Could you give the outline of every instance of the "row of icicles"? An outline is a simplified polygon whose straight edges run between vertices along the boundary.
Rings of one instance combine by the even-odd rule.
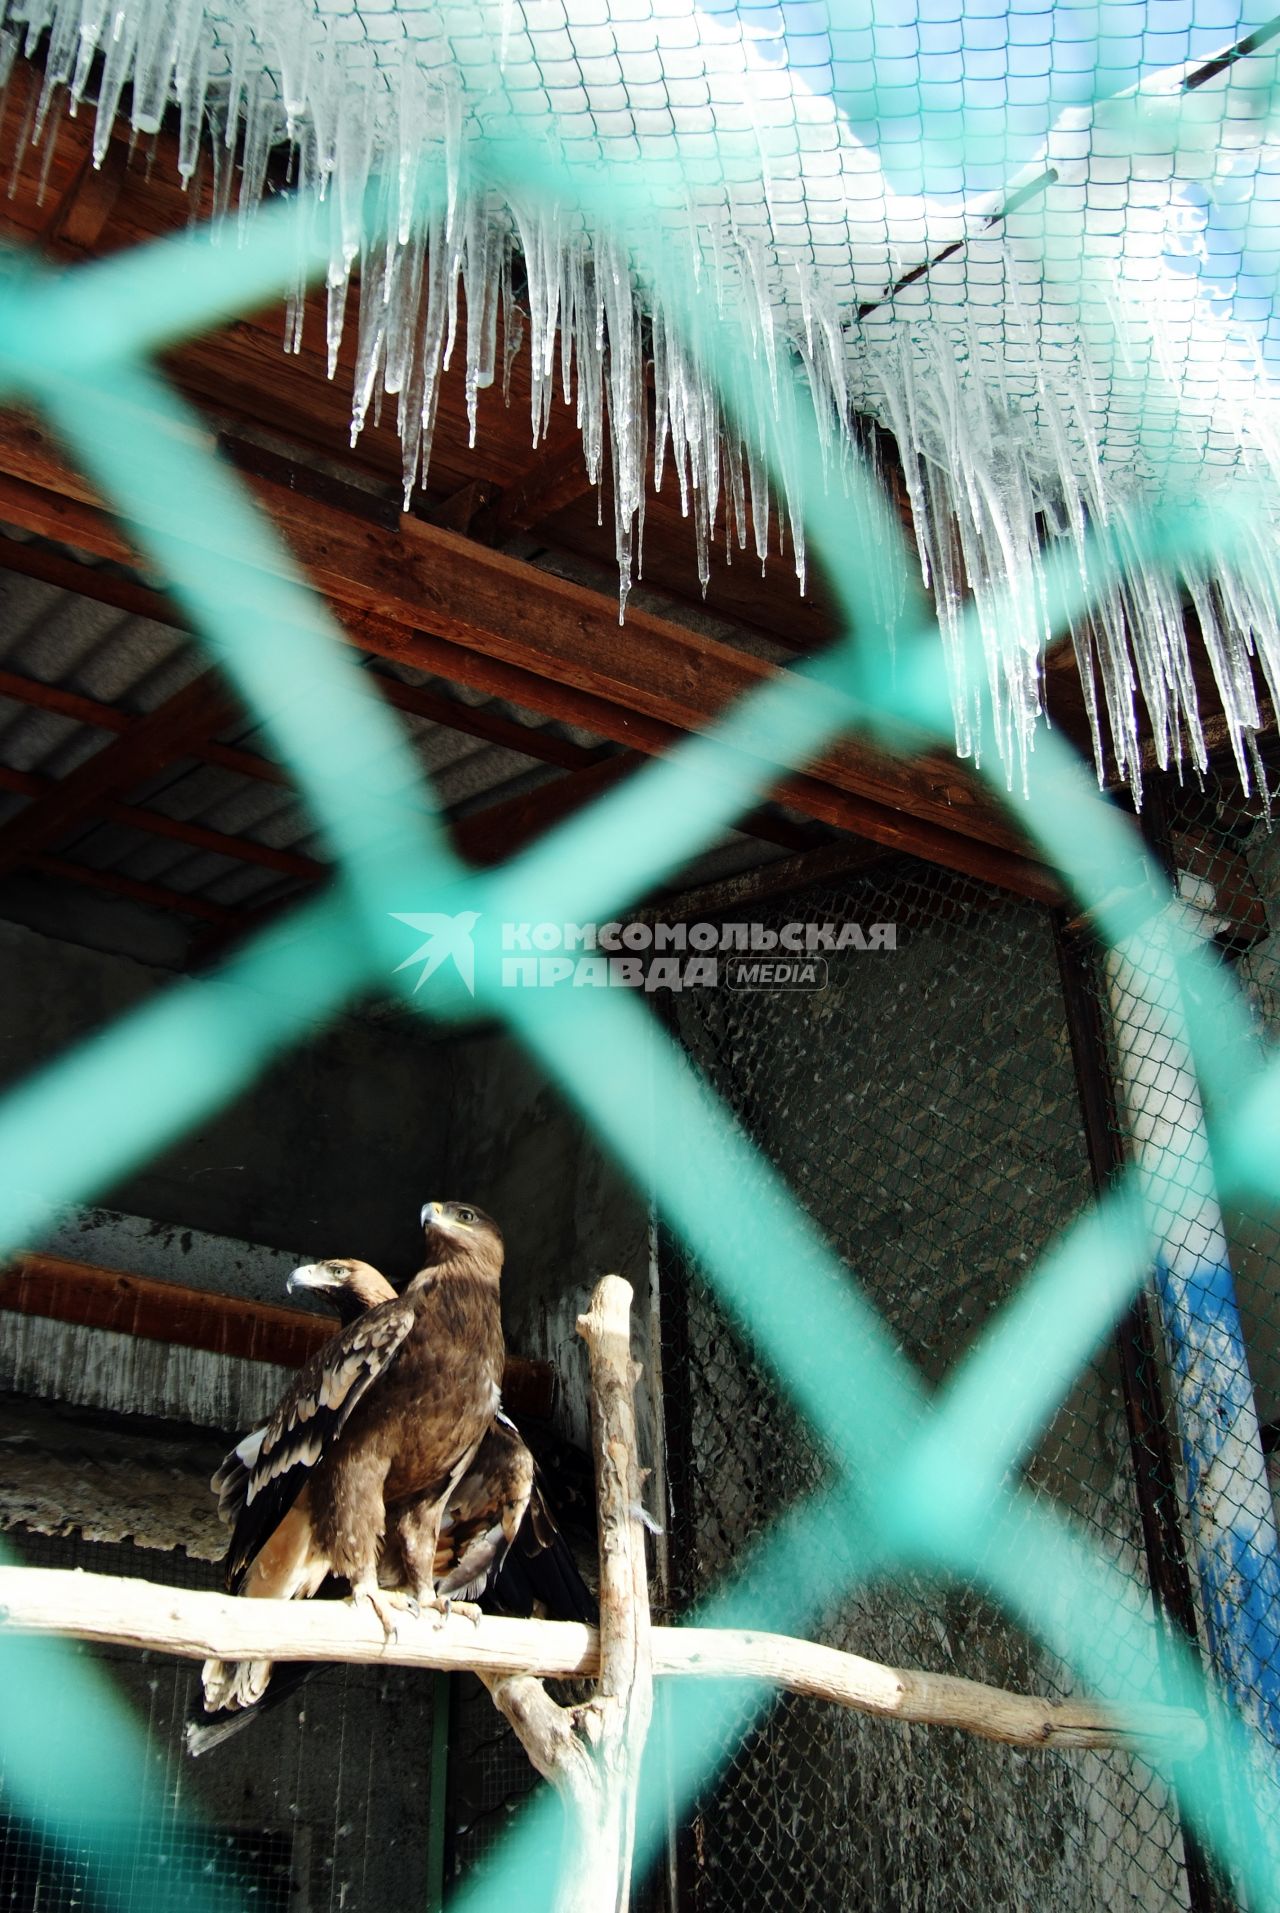
[[[47,30],[42,88],[33,88],[20,139],[37,141],[96,92],[95,155],[104,156],[127,80],[135,132],[157,133],[170,100],[178,104],[180,168],[187,182],[207,163],[217,215],[248,220],[267,189],[271,154],[291,142],[290,180],[313,194],[329,232],[327,351],[333,377],[346,325],[356,328],[352,442],[388,396],[396,402],[406,501],[427,479],[442,376],[460,348],[473,444],[480,391],[508,381],[527,329],[534,446],[546,436],[556,387],[575,408],[589,480],[600,486],[608,450],[622,615],[642,565],[645,495],[670,465],[694,530],[699,578],[706,592],[717,525],[728,557],[750,545],[763,568],[772,520],[805,588],[805,503],[797,436],[801,417],[816,421],[824,485],[845,485],[860,416],[874,418],[896,441],[922,570],[938,613],[960,755],[977,759],[994,749],[1011,784],[1023,781],[1041,711],[1041,662],[1054,633],[1044,561],[1045,534],[1082,552],[1089,527],[1102,526],[1137,555],[1136,509],[1109,478],[1091,412],[1059,365],[1020,414],[999,402],[1000,378],[965,325],[885,310],[871,327],[852,322],[813,267],[767,257],[734,226],[731,204],[700,204],[673,236],[670,206],[655,213],[652,236],[677,286],[695,285],[705,344],[725,317],[741,325],[746,395],[729,418],[701,354],[688,343],[689,311],[668,311],[656,275],[644,271],[644,235],[628,232],[628,246],[562,205],[498,195],[468,181],[466,131],[460,95],[406,60],[376,124],[372,89],[338,84],[337,67],[269,70],[243,22],[232,44],[230,77],[211,92],[209,26],[199,5],[172,8],[157,0],[116,10],[133,35],[111,41],[101,0],[25,0],[29,51]],[[1208,761],[1190,660],[1185,603],[1192,602],[1217,684],[1241,780],[1265,788],[1251,734],[1261,723],[1254,686],[1255,655],[1274,703],[1280,686],[1279,586],[1268,530],[1239,536],[1230,573],[1191,559],[1176,573],[1134,560],[1072,635],[1100,772],[1108,756],[1140,795],[1139,700],[1146,707],[1159,764]],[[859,554],[859,575],[877,586],[892,570],[876,550]],[[301,345],[302,286],[290,299],[286,343]],[[430,217],[420,216],[422,184],[434,167],[442,186]],[[966,612],[977,616],[982,662],[961,640]],[[3,71],[12,67],[19,40],[11,27],[3,34]],[[371,181],[380,214],[365,216]]]

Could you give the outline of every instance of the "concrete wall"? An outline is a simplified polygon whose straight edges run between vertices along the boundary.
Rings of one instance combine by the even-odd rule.
[[[457,1042],[452,1061],[454,1089],[446,1161],[448,1193],[476,1201],[500,1220],[508,1243],[503,1312],[509,1344],[522,1353],[546,1359],[556,1368],[558,1387],[556,1417],[564,1432],[584,1446],[589,1435],[586,1355],[574,1326],[595,1281],[605,1272],[626,1275],[637,1293],[634,1327],[636,1353],[649,1371],[647,1211],[641,1196],[601,1150],[577,1114],[518,1045],[505,1035],[490,1033]]]
[[[279,1058],[244,1095],[98,1198],[116,1208],[179,1228],[200,1229],[313,1256],[355,1254],[402,1276],[414,1268],[420,1202],[439,1193],[452,1079],[448,1047],[433,1042],[426,1026],[402,1013],[380,1016],[371,1009],[341,1017],[311,1041]],[[6,1087],[173,983],[172,976],[124,957],[61,942],[12,923],[0,923],[0,1088]]]

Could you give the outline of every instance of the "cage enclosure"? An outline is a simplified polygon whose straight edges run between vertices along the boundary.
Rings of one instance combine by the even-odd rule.
[[[786,1510],[825,1479],[821,1446],[749,1351],[691,1261],[515,1045],[494,1031],[432,1042],[400,1014],[371,1004],[300,1052],[215,1123],[35,1246],[55,1267],[121,1269],[172,1292],[273,1304],[296,1260],[357,1249],[398,1277],[410,1271],[417,1195],[458,1185],[505,1219],[511,1252],[503,1299],[511,1348],[531,1358],[529,1405],[583,1445],[587,1397],[573,1323],[594,1270],[619,1266],[637,1282],[647,1464],[655,1470],[653,1594],[658,1619],[678,1617]],[[664,920],[726,923],[886,926],[888,933],[824,957],[820,988],[688,988],[655,1010],[862,1281],[924,1375],[938,1381],[1123,1154],[1127,1142],[1111,1090],[1117,1033],[1088,929],[1050,908],[890,853],[845,878],[782,891],[752,875],[653,906]],[[847,1907],[1213,1905],[1216,1886],[1166,1784],[1132,1754],[1025,1752],[941,1728],[896,1728],[794,1697],[777,1702],[670,1836],[646,1889],[659,1905],[730,1906],[745,1874],[774,1905]],[[437,1892],[479,1864],[534,1780],[524,1754],[473,1679],[332,1668],[279,1711],[193,1765],[181,1752],[196,1670],[118,1649],[105,1658],[142,1715],[173,1806],[174,1843],[190,1839],[190,1807],[250,1904],[348,1909]],[[185,1347],[166,1324],[104,1329],[73,1282],[47,1315],[9,1282],[4,1344],[4,1519],[20,1559],[213,1586],[224,1540],[205,1484],[229,1437],[267,1411],[283,1378],[279,1323],[247,1311],[226,1354],[203,1322]],[[1026,1483],[1066,1506],[1171,1627],[1203,1640],[1167,1331],[1147,1294],[1103,1344],[1025,1466]],[[1277,864],[1270,820],[1223,779],[1151,800],[1173,868],[1253,1004],[1260,1044],[1275,1028]],[[869,1657],[1048,1695],[1076,1692],[1074,1680],[973,1587],[898,1573],[824,1616],[819,1638]],[[4,932],[7,1053],[19,1068],[154,982],[139,960],[9,921]],[[1265,1215],[1229,1214],[1229,1237],[1264,1445],[1280,1419],[1273,1230]],[[4,1851],[9,1903],[79,1904],[75,1853],[48,1852],[15,1820]]]

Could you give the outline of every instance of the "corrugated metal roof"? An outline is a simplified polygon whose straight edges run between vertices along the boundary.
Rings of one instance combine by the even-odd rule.
[[[0,670],[136,717],[154,711],[205,668],[198,647],[187,634],[156,619],[134,615],[67,589],[0,569]],[[597,749],[599,737],[380,658],[365,665],[372,675],[435,694],[468,712],[503,721],[528,733],[530,751],[470,734],[412,712],[397,713],[446,815],[459,818],[564,777],[563,766],[543,761],[550,743]],[[305,879],[251,861],[137,829],[117,817],[87,821],[51,849],[51,854],[89,870],[154,886],[228,910],[252,912],[306,888]],[[118,801],[255,844],[324,861],[326,847],[287,785],[188,757],[167,766],[134,789],[118,793]],[[111,739],[111,729],[23,702],[0,691],[0,766],[52,780],[65,777]],[[732,836],[705,860],[708,872],[761,859],[766,846]],[[240,718],[218,733],[217,742],[268,759],[261,725]],[[0,827],[30,800],[22,794],[0,789]],[[9,532],[35,550],[57,553],[60,547]],[[113,576],[128,577],[118,566],[93,567]]]

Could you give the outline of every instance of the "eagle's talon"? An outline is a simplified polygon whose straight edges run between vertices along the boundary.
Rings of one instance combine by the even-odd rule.
[[[403,1598],[379,1588],[361,1588],[353,1591],[353,1603],[357,1606],[366,1605],[372,1609],[383,1628],[385,1645],[389,1647],[398,1640],[398,1632],[394,1616],[395,1607],[405,1605]]]

